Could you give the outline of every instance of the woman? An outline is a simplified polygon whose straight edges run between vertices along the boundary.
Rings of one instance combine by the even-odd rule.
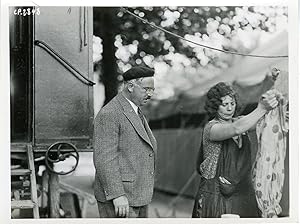
[[[223,214],[236,214],[242,217],[259,217],[259,213],[251,181],[251,160],[250,143],[247,132],[250,128],[254,127],[261,117],[269,110],[276,107],[278,103],[275,90],[269,91],[262,95],[257,107],[254,111],[247,115],[242,117],[236,117],[238,110],[237,95],[230,85],[220,82],[211,88],[208,92],[205,108],[209,115],[211,120],[206,124],[204,128],[201,148],[203,153],[202,158],[198,165],[198,170],[201,176],[201,180],[198,192],[196,198],[192,217],[206,217],[219,218]]]

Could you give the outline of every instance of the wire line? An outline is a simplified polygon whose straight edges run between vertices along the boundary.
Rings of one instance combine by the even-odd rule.
[[[194,44],[199,46],[213,50],[218,51],[225,53],[243,56],[255,57],[264,58],[286,58],[289,56],[287,55],[278,55],[274,56],[260,55],[250,54],[246,54],[224,50],[213,47],[212,47],[195,42],[191,40],[189,40],[183,37],[165,29],[156,25],[152,22],[153,23],[148,22],[147,20],[140,17],[136,15],[127,9],[123,7],[121,7],[121,9],[138,19],[154,28],[162,31],[178,38]]]

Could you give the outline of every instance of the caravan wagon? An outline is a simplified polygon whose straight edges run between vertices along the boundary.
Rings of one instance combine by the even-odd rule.
[[[80,217],[80,211],[79,200],[74,190],[60,184],[58,176],[68,174],[75,170],[79,160],[79,152],[87,152],[92,150],[92,122],[94,117],[93,100],[93,63],[92,54],[93,22],[92,7],[41,7],[9,7],[10,70],[11,92],[10,98],[11,106],[11,200],[12,218],[17,217],[62,217],[68,213],[68,217]],[[56,164],[63,163],[67,158],[72,164],[69,170],[60,171],[54,168]],[[60,198],[64,198],[63,202],[68,204],[63,204]]]

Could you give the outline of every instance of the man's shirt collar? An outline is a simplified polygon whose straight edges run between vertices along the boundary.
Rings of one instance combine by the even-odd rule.
[[[137,108],[136,103],[135,105],[132,101],[125,97],[126,99],[130,104],[136,113],[137,115],[138,113],[138,106]]]

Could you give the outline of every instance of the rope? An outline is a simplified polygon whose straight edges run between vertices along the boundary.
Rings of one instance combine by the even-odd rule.
[[[278,55],[274,56],[260,55],[250,54],[246,54],[224,50],[213,47],[212,47],[195,42],[191,40],[189,40],[183,37],[165,29],[161,27],[156,25],[152,22],[153,23],[148,22],[147,20],[140,17],[136,15],[130,11],[123,7],[121,7],[121,9],[138,19],[156,29],[160,30],[173,36],[183,40],[194,44],[202,47],[221,52],[229,54],[252,57],[267,58],[286,58],[289,56],[285,55]]]

